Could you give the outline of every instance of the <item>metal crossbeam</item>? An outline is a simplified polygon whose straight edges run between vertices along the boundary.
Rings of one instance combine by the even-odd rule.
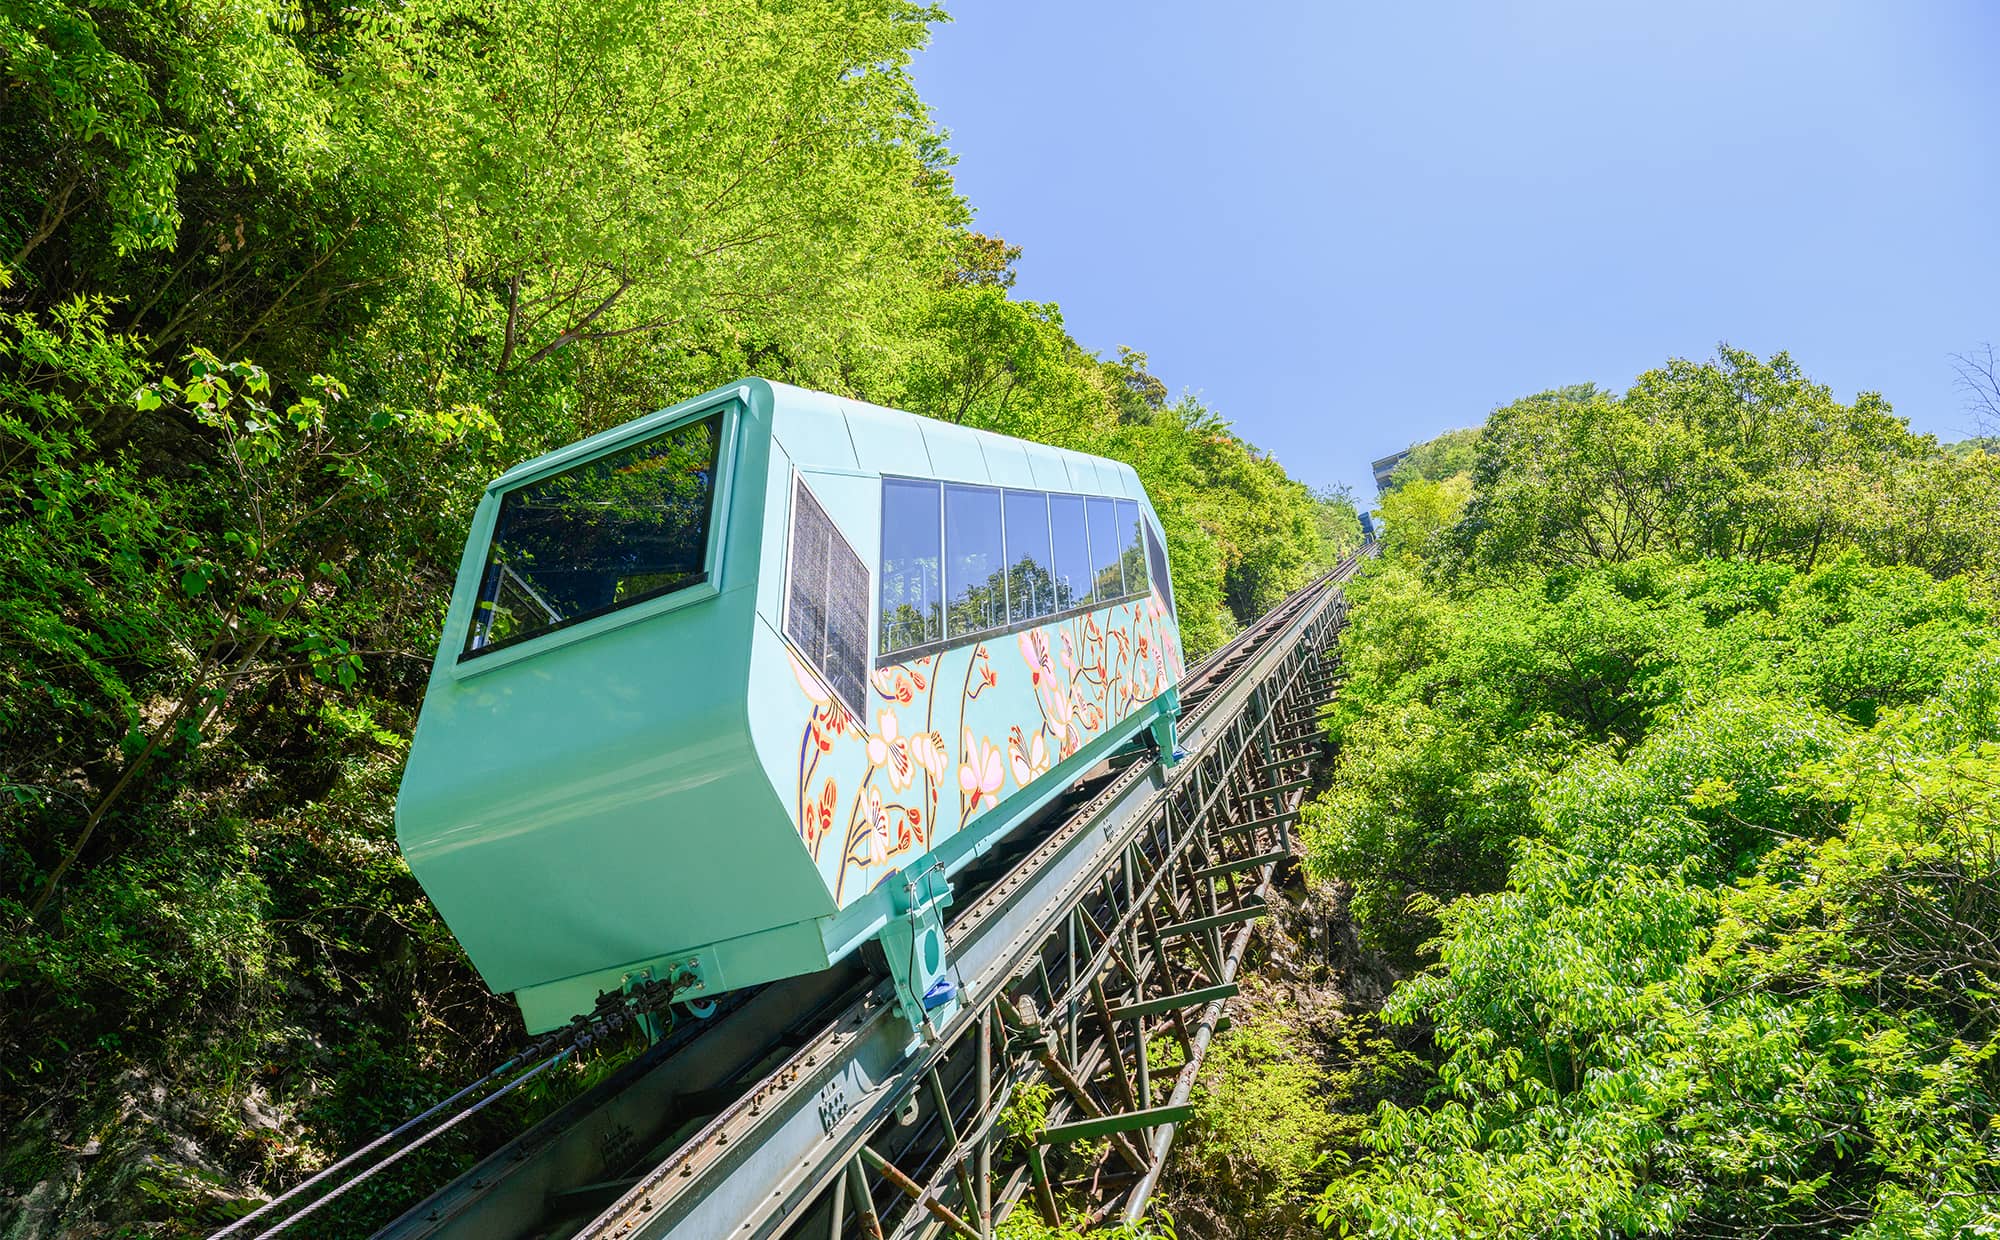
[[[1161,928],[1160,935],[1163,940],[1169,940],[1230,925],[1262,918],[1269,913],[1268,907],[1261,901],[1224,912],[1190,920]]]
[[[1197,879],[1214,878],[1282,861],[1291,855],[1287,849],[1278,849],[1263,853],[1218,863],[1195,870],[1192,876]]]
[[[1211,1001],[1233,997],[1240,993],[1240,987],[1235,981],[1110,1008],[1110,1018],[1115,1021],[1165,1014],[1180,1009],[1204,1005]]]
[[[1278,785],[1258,788],[1253,790],[1251,795],[1262,796],[1271,796],[1308,787],[1313,781],[1309,778],[1305,778],[1286,782]]]
[[[1093,1140],[1109,1134],[1159,1126],[1164,1123],[1181,1123],[1192,1117],[1194,1107],[1185,1104],[1178,1106],[1167,1106],[1106,1116],[1102,1118],[1046,1128],[1037,1137],[1044,1144],[1052,1145],[1081,1140]]]
[[[1271,771],[1287,769],[1309,764],[1312,759],[1307,755],[1301,754],[1282,758],[1260,764],[1255,769],[1260,775]]]
[[[1214,829],[1217,835],[1226,835],[1255,831],[1290,823],[1297,821],[1300,816],[1299,812],[1295,810],[1242,823],[1220,825]]]

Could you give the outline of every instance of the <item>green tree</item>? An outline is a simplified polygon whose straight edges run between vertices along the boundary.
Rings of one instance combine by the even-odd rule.
[[[1351,488],[1344,484],[1333,484],[1313,492],[1315,524],[1319,535],[1322,559],[1334,564],[1361,546],[1363,539],[1359,516],[1359,507]]]
[[[1990,554],[1968,536],[1993,494],[1983,461],[1909,434],[1875,397],[1840,406],[1787,362],[1728,352],[1715,364],[1670,363],[1620,397],[1585,389],[1544,393],[1495,412],[1460,516],[1421,506],[1396,535],[1395,503],[1439,484],[1412,479],[1389,496],[1389,554],[1352,587],[1353,620],[1341,639],[1345,685],[1326,722],[1341,755],[1330,790],[1304,814],[1313,871],[1346,884],[1365,936],[1422,970],[1391,993],[1383,1015],[1429,1038],[1430,1098],[1379,1107],[1354,1162],[1321,1196],[1323,1226],[1386,1236],[1961,1235],[2000,1223],[2000,1151],[1992,1136],[2000,1083],[1989,932],[2000,884],[1992,835],[2000,720]]]
[[[1386,530],[1384,537],[1385,549],[1399,554],[1422,555],[1433,538],[1455,522],[1471,497],[1472,485],[1469,476],[1459,474],[1439,482],[1418,478],[1404,482],[1382,498],[1380,510]]]
[[[456,328],[479,347],[478,363],[503,380],[583,344],[641,337],[717,355],[717,375],[776,350],[788,374],[828,385],[883,345],[874,335],[923,284],[943,274],[945,228],[962,217],[905,68],[935,10],[900,2],[789,5],[782,14],[748,1],[689,9],[633,0],[578,9],[548,1],[494,7],[457,0],[432,0],[381,14],[347,80],[360,126],[377,136],[362,174],[413,197],[419,231],[406,252],[437,284],[462,289]],[[665,90],[662,66],[677,67]]]
[[[904,372],[903,401],[911,410],[946,421],[1088,450],[1104,430],[1107,416],[1103,391],[1091,381],[1089,361],[1064,331],[1056,307],[1012,300],[995,285],[960,285],[935,292],[917,329],[924,346],[915,351]]]
[[[1677,361],[1641,377],[1622,398],[1586,388],[1542,393],[1494,412],[1479,446],[1476,496],[1452,537],[1458,555],[1476,566],[1550,568],[1663,554],[1691,558],[1705,555],[1776,559],[1809,568],[1823,555],[1864,539],[1898,506],[1904,475],[1937,452],[1934,441],[1911,435],[1879,396],[1866,392],[1844,406],[1782,354],[1767,361],[1724,346],[1716,362]],[[1940,530],[1925,549],[1942,572],[1964,565],[1958,542]],[[1985,512],[1984,479],[1969,475],[1951,480],[1974,490],[1974,496],[1951,502]]]
[[[1463,428],[1451,430],[1411,448],[1407,456],[1397,464],[1390,477],[1387,489],[1392,491],[1414,480],[1444,482],[1461,474],[1469,474],[1475,466],[1476,456],[1483,434],[1482,428]]]

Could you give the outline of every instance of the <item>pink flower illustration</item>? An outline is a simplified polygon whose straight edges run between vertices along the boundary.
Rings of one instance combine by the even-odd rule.
[[[1028,630],[1019,635],[1019,642],[1024,658],[1031,670],[1031,680],[1040,701],[1043,714],[1048,723],[1059,731],[1067,724],[1069,711],[1069,696],[1066,676],[1058,672],[1051,654],[1046,636],[1041,630]]]
[[[811,722],[811,728],[814,741],[823,752],[831,752],[834,738],[845,734],[852,722],[848,710],[834,698],[815,673],[800,662],[796,655],[788,651],[795,677],[802,691],[815,707]]]
[[[959,772],[962,795],[967,799],[966,815],[997,805],[999,792],[1004,780],[1004,766],[1000,751],[983,738],[976,738],[969,729],[964,732],[963,760]]]
[[[1051,765],[1043,730],[1037,729],[1030,740],[1024,739],[1022,729],[1017,726],[1011,730],[1008,749],[1009,760],[1017,784],[1024,787],[1034,779],[1048,770]]]
[[[852,859],[865,866],[877,865],[886,861],[894,849],[894,839],[888,816],[883,807],[879,792],[870,787],[865,793],[864,804],[867,821],[851,855]]]
[[[927,772],[933,781],[942,781],[950,760],[943,736],[935,731],[924,731],[908,738],[908,750],[914,761]]]
[[[899,667],[889,667],[876,670],[870,677],[876,692],[886,699],[902,705],[909,705],[914,702],[916,693],[922,686],[920,678]]]
[[[868,753],[871,766],[886,767],[892,788],[899,791],[909,787],[914,777],[914,767],[909,742],[898,737],[898,727],[895,715],[890,711],[882,711],[879,717],[877,732],[868,739]]]
[[[878,864],[923,842],[920,813],[897,804],[884,804],[878,791],[870,787],[865,794],[865,805],[870,829],[865,832],[862,848],[857,851],[856,860],[868,865]]]

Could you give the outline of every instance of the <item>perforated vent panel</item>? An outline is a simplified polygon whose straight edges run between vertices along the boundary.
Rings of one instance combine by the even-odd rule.
[[[871,595],[868,571],[859,557],[836,532],[832,536],[832,553],[829,569],[826,664],[824,669],[837,693],[859,711],[864,703],[866,670],[869,653],[868,618]]]
[[[787,634],[814,665],[823,669],[825,649],[827,570],[832,529],[830,521],[803,485],[795,488],[786,625]]]
[[[795,482],[785,629],[787,636],[851,711],[860,714],[865,696],[868,642],[869,574],[864,562],[845,540],[803,482]]]

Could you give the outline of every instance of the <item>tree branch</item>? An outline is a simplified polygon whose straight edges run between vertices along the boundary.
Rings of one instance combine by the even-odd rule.
[[[581,338],[593,322],[609,310],[637,280],[629,276],[621,279],[619,285],[578,321],[531,355],[522,363],[523,367],[531,366]]]

